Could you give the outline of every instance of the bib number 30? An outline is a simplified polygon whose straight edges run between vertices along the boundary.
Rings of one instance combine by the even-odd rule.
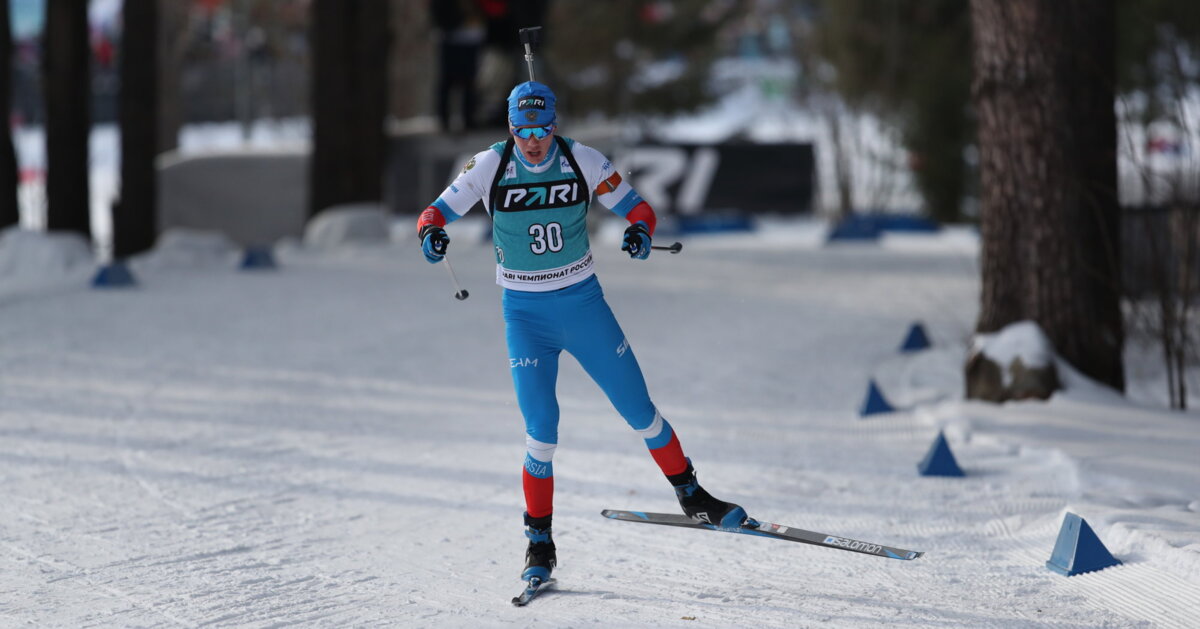
[[[557,252],[562,250],[564,245],[562,233],[562,226],[558,223],[552,222],[544,225],[540,224],[534,224],[530,226],[528,231],[529,235],[533,237],[533,241],[530,245],[531,251],[535,254],[540,255],[549,252]]]

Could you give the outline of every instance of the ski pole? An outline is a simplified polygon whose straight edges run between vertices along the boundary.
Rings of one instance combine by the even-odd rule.
[[[539,42],[541,26],[537,26],[518,29],[520,41],[524,44],[525,53],[524,57],[527,63],[530,81],[532,82],[536,81],[534,73],[534,69],[533,62],[534,58],[532,46]]]
[[[453,284],[456,290],[455,294],[455,298],[461,301],[467,299],[469,295],[467,290],[461,288],[451,265],[448,257],[444,257],[442,261],[447,269]]]
[[[663,246],[653,245],[651,247],[652,250],[666,250],[673,254],[679,253],[682,249],[683,245],[679,242],[676,242],[671,245],[667,246]]]

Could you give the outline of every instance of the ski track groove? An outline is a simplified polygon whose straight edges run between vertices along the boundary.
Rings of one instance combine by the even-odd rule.
[[[1088,573],[1070,578],[1071,589],[1088,595],[1084,598],[1097,611],[1111,611],[1111,605],[1098,605],[1097,602],[1116,603],[1116,608],[1132,617],[1146,619],[1158,627],[1188,629],[1195,627],[1196,619],[1200,618],[1200,606],[1194,584],[1188,584],[1151,566],[1141,563],[1135,563],[1111,567],[1094,573]],[[1155,599],[1149,598],[1152,592]]]
[[[183,551],[210,536],[214,529],[221,530],[223,521],[245,525],[244,514],[234,513],[239,505],[253,504],[257,498],[251,497],[220,503],[214,507],[224,508],[224,512],[202,513],[193,523],[191,517],[195,512],[175,501],[165,498],[166,492],[155,483],[148,481],[132,464],[132,453],[122,438],[118,438],[111,444],[121,455],[121,472],[158,503],[170,508],[167,517],[145,522],[151,530],[161,525],[190,532],[179,548]],[[261,608],[261,601],[280,597],[282,589],[307,585],[315,577],[309,576],[278,583],[271,577],[265,577],[249,582],[240,582],[241,596],[228,597],[229,592],[223,587],[192,592],[191,599],[198,601],[212,599],[214,609],[225,610],[221,616],[200,620],[205,625],[234,621],[260,620],[259,616],[243,611],[228,610]],[[160,548],[159,553],[172,558],[156,561],[142,561],[145,556],[109,564],[109,568],[120,568],[124,571],[153,571],[157,568],[174,564],[211,565],[199,572],[207,578],[218,579],[243,570],[257,570],[271,565],[263,562],[242,563],[229,560],[232,556],[255,552],[255,545],[238,544],[209,551],[189,554],[173,552],[169,547]],[[141,608],[153,611],[182,626],[197,626],[193,623],[163,611],[160,607],[141,602],[113,586],[89,579],[81,568],[52,580],[86,578],[88,583]],[[339,607],[335,604],[320,605],[315,603],[297,608],[294,602],[280,604],[279,610],[295,613],[310,607],[322,617],[330,616]],[[105,537],[94,532],[68,531],[71,535],[82,534],[99,538]],[[102,526],[102,531],[117,532],[121,527]],[[132,412],[118,420],[137,420]],[[53,562],[41,559],[40,563],[53,567]],[[260,583],[269,586],[269,590],[257,587]],[[60,556],[53,560],[69,563]],[[209,531],[209,535],[197,535],[202,531]],[[270,612],[276,617],[288,615]],[[248,602],[238,604],[239,597]],[[148,407],[147,413],[153,413],[153,407]]]
[[[1193,589],[1166,570],[1141,562],[1067,580],[1045,569],[1063,509],[1072,497],[1045,462],[1017,463],[990,453],[993,464],[962,481],[918,478],[914,467],[935,432],[928,419],[905,410],[862,420],[847,413],[792,413],[776,408],[711,408],[686,404],[668,414],[704,458],[709,479],[738,478],[723,488],[754,500],[765,520],[926,551],[921,560],[898,562],[773,540],[609,522],[599,518],[597,502],[671,503],[668,487],[642,477],[649,463],[604,399],[563,393],[559,405],[584,429],[621,442],[588,449],[603,440],[565,442],[561,493],[560,590],[533,603],[540,611],[509,608],[523,541],[510,516],[498,541],[478,540],[461,531],[416,534],[417,542],[390,537],[431,515],[452,528],[458,505],[436,500],[452,494],[480,521],[511,505],[496,494],[517,476],[493,480],[499,451],[520,451],[520,423],[468,421],[469,429],[433,420],[444,415],[477,418],[516,414],[510,389],[428,385],[378,377],[223,363],[200,367],[163,355],[150,370],[144,360],[111,354],[22,348],[6,356],[2,380],[33,432],[5,431],[1,454],[47,466],[40,472],[56,498],[93,518],[81,528],[54,510],[56,500],[14,496],[23,506],[20,519],[42,524],[2,543],[12,552],[57,574],[45,581],[69,586],[75,580],[137,609],[142,618],[71,616],[70,603],[54,625],[112,621],[133,625],[155,617],[179,626],[248,625],[263,626],[387,624],[553,626],[594,624],[601,604],[611,625],[788,627],[811,624],[1090,627],[1099,616],[1110,626],[1179,626],[1200,614]],[[94,463],[88,485],[76,491],[52,485],[64,473],[43,461],[59,456]],[[1039,604],[1045,589],[1068,592],[1096,615],[1061,608],[1053,618],[1012,601],[1018,597]],[[895,477],[881,477],[823,453],[820,449],[894,462]],[[495,559],[436,564],[443,544],[476,544],[469,553]],[[736,294],[788,303],[809,298],[746,284]],[[710,560],[728,562],[746,581],[714,582],[705,575]],[[954,593],[988,592],[983,610],[954,606]],[[882,505],[857,495],[855,485],[868,482],[888,488]],[[903,297],[914,311],[924,306],[934,287],[927,281]],[[708,267],[734,281],[754,266],[722,263]],[[132,513],[117,504],[127,484],[153,500],[131,500]],[[625,267],[610,282],[644,286],[646,278]],[[33,424],[34,410],[61,415],[48,428]],[[785,476],[784,488],[743,479]],[[989,487],[992,483],[1020,486],[1024,497]],[[784,283],[792,273],[776,268],[766,275]],[[451,453],[467,460],[451,465],[439,460]],[[353,535],[381,531],[359,546]],[[662,283],[676,295],[687,294],[678,284]],[[425,489],[397,491],[395,487],[425,483]],[[981,495],[958,509],[957,501],[974,493]],[[475,443],[461,441],[468,432],[481,432]],[[41,447],[55,447],[54,455],[35,456]],[[480,613],[480,597],[496,600]],[[118,454],[88,459],[107,448]],[[439,485],[424,476],[448,476]]]
[[[57,579],[47,579],[48,583],[69,579],[80,580],[92,588],[103,592],[112,597],[123,601],[138,609],[160,617],[178,626],[189,627],[194,625],[164,610],[161,606],[146,602],[109,583],[98,581],[85,569],[59,557],[47,558],[35,554],[19,545],[6,541],[2,543],[13,552],[25,558],[60,574]]]
[[[1065,578],[1067,588],[1078,594],[1088,607],[1102,612],[1123,614],[1136,624],[1142,623],[1132,619],[1147,619],[1161,627],[1193,627],[1196,618],[1200,618],[1200,604],[1195,593],[1195,584],[1185,584],[1176,577],[1161,572],[1154,567],[1139,563],[1131,565],[1126,564],[1098,572]],[[1048,561],[1061,524],[1060,514],[1074,495],[1064,487],[1055,489],[1056,496],[990,502],[997,517],[985,523],[989,532],[1011,544],[1016,555],[1025,559],[1031,564]],[[1015,511],[1018,515],[1041,514],[1022,526],[1010,526],[1015,522],[1020,523],[1023,518],[1003,517]],[[1064,478],[1051,469],[1042,471],[1051,478]],[[1049,467],[1063,466],[1061,460]]]
[[[964,527],[980,527],[979,534],[990,538],[1028,565],[1039,566],[1049,558],[1051,547],[1044,544],[1049,538],[1051,546],[1057,533],[1057,518],[1069,501],[1069,495],[1057,488],[1048,496],[1030,495],[1013,501],[1009,495],[988,502],[988,518],[974,524],[960,516],[937,522],[905,522],[889,528],[893,533],[907,537],[936,539],[950,533],[951,544],[942,544],[942,550],[969,550],[976,545],[962,534]],[[1147,614],[1146,590],[1135,591],[1114,583],[1098,597],[1095,590],[1076,590],[1095,610],[1124,615],[1132,619],[1149,617],[1173,627],[1172,621],[1161,613]],[[919,441],[930,434],[930,430],[906,420],[903,411],[881,418],[857,419],[851,432],[856,436],[867,435],[893,444]],[[1011,584],[999,585],[984,569],[977,578],[966,579],[972,590],[986,591],[1001,598],[1011,595]],[[1029,480],[1016,479],[1018,483],[1030,485],[1030,492],[1045,492],[1044,481],[1046,475],[1055,476],[1052,469],[1032,470]],[[1046,622],[1034,614],[1015,606],[1007,611],[1022,622]],[[847,530],[871,524],[843,517],[838,520]],[[946,483],[950,491],[963,488],[962,482],[923,478],[927,482]],[[816,429],[828,438],[846,434],[840,428]],[[1050,573],[1032,575],[1035,581],[1047,581]],[[772,429],[751,428],[752,432],[771,434]],[[923,559],[935,562],[937,553],[933,552]],[[868,538],[872,541],[902,545],[898,542]],[[1168,599],[1176,598],[1169,590],[1161,590]],[[979,483],[979,479],[968,477],[967,483]],[[1004,626],[1009,621],[998,621],[995,626]],[[829,531],[835,534],[854,535]]]

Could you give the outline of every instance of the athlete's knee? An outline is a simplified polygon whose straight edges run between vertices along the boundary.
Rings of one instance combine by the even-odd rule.
[[[644,380],[640,371],[635,364],[627,364],[611,370],[594,373],[593,377],[605,392],[614,407],[635,430],[643,429],[653,422],[656,409],[650,397]]]
[[[659,416],[657,409],[647,396],[640,401],[612,399],[613,406],[633,429],[640,432],[654,426]]]
[[[531,389],[527,387],[517,389],[518,405],[524,418],[527,433],[540,441],[551,442],[556,442],[556,431],[560,415],[560,410],[555,395]]]

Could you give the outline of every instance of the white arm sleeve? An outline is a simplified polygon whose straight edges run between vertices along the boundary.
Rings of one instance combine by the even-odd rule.
[[[597,199],[607,208],[624,217],[632,207],[642,200],[629,183],[622,178],[609,159],[597,150],[576,141],[572,152],[588,184],[590,190],[597,194]]]
[[[478,153],[469,160],[456,178],[431,205],[441,211],[448,221],[454,220],[468,212],[477,201],[483,200],[485,206],[489,201],[490,188],[500,160],[500,155],[490,148]]]

